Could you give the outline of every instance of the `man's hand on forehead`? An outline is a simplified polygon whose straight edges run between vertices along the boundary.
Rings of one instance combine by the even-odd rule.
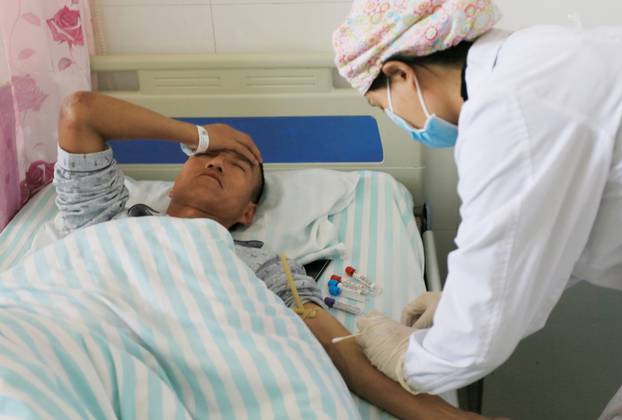
[[[227,125],[223,124],[212,124],[203,126],[208,131],[209,139],[209,146],[208,151],[219,151],[226,150],[234,152],[242,156],[252,165],[258,165],[262,160],[261,154],[250,136]]]

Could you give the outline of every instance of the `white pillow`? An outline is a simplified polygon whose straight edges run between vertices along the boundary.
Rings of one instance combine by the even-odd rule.
[[[352,201],[359,176],[357,172],[343,172],[324,169],[306,169],[301,170],[266,172],[266,186],[253,223],[246,228],[239,228],[232,232],[235,239],[246,240],[261,240],[275,252],[284,253],[302,264],[322,258],[328,258],[343,255],[344,243],[339,243],[337,228],[327,217],[346,208]],[[139,203],[146,204],[163,214],[171,201],[167,194],[172,187],[172,182],[162,181],[137,181],[127,177],[125,183],[131,195],[126,207]]]
[[[126,176],[125,179],[125,185],[129,192],[129,198],[125,207],[129,208],[135,204],[139,203],[148,205],[162,214],[166,212],[170,202],[170,198],[168,194],[173,185],[173,181],[138,181]]]
[[[346,208],[352,201],[359,176],[357,172],[342,172],[324,169],[308,169],[304,170],[273,172],[266,173],[266,188],[253,223],[249,226],[232,232],[235,239],[248,240],[255,239],[263,241],[274,251],[285,254],[303,264],[318,259],[342,255],[345,248],[343,243],[339,243],[337,227],[329,221],[328,217]]]

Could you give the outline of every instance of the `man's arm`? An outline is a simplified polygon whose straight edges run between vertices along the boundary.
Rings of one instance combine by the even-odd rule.
[[[106,149],[106,141],[112,139],[157,139],[173,141],[194,148],[198,145],[198,129],[192,124],[170,118],[140,106],[109,96],[93,92],[75,92],[64,101],[59,122],[59,146],[68,153],[83,154],[99,152]],[[249,136],[224,124],[211,124],[205,126],[210,138],[210,150],[225,148],[236,150],[254,162],[261,160],[259,151]]]
[[[67,233],[73,230],[112,219],[123,209],[128,198],[128,192],[124,185],[124,176],[113,159],[112,152],[106,145],[106,140],[144,138],[163,139],[185,144],[192,148],[198,144],[198,131],[194,125],[170,118],[131,103],[98,93],[88,92],[76,92],[65,99],[59,121],[59,149],[54,178],[57,194],[56,202],[60,212],[62,230]],[[226,125],[214,124],[205,126],[210,137],[209,149],[231,149],[243,154],[253,162],[261,157],[250,137]]]
[[[351,334],[341,324],[326,311],[314,303],[307,303],[303,306],[317,310],[316,318],[304,320],[308,327],[324,348],[352,392],[399,418],[406,419],[428,420],[453,419],[484,419],[476,414],[462,411],[452,406],[439,397],[426,394],[413,395],[404,390],[401,386],[376,369],[369,361],[355,340],[345,340],[335,344],[331,342],[332,338]]]
[[[347,340],[334,344],[330,341],[334,338],[350,334],[331,314],[322,308],[322,297],[316,282],[307,275],[303,267],[294,260],[288,260],[290,268],[298,293],[306,308],[314,309],[318,315],[314,318],[304,320],[307,326],[323,347],[340,373],[350,390],[362,398],[399,418],[418,420],[475,420],[484,418],[475,414],[464,412],[452,406],[437,396],[423,394],[415,396],[406,391],[398,384],[373,366],[355,340]],[[236,252],[266,285],[274,293],[291,309],[294,305],[294,299],[284,271],[279,259],[266,247],[250,251],[247,247],[237,246]]]

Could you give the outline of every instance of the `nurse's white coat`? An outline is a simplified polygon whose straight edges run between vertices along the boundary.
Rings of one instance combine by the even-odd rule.
[[[622,288],[622,88],[622,27],[585,31],[556,27],[538,27],[511,33],[495,30],[481,37],[469,51],[466,76],[469,99],[461,111],[455,158],[458,167],[462,222],[456,238],[458,249],[449,255],[447,282],[431,329],[416,331],[411,337],[405,361],[405,376],[410,385],[423,392],[437,393],[460,387],[486,375],[505,361],[522,338],[541,328],[570,280],[584,280],[607,287]]]

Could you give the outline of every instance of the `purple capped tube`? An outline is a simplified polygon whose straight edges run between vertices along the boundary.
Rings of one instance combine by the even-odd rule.
[[[338,309],[355,315],[359,315],[361,313],[361,309],[355,306],[347,304],[330,297],[325,297],[324,300],[325,303],[328,307]]]

